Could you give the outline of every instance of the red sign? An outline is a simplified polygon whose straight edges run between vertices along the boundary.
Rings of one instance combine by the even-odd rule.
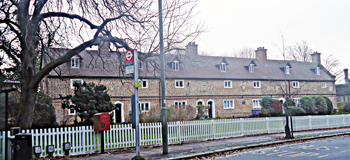
[[[95,114],[93,118],[94,118],[94,131],[97,131],[110,130],[110,115],[107,113],[98,113],[96,114]]]
[[[133,63],[134,61],[134,50],[128,50],[129,51],[126,51],[125,57],[125,61],[126,65],[128,63]]]

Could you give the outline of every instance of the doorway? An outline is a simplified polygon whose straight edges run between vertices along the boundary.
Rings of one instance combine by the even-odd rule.
[[[209,107],[208,112],[209,112],[208,115],[209,113],[209,118],[215,118],[215,104],[213,100],[209,100],[207,103]]]
[[[119,102],[115,102],[115,114],[114,119],[115,123],[120,123],[124,122],[124,116],[123,103]]]

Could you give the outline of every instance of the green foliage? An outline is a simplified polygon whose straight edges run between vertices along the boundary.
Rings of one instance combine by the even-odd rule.
[[[200,119],[202,117],[204,117],[204,115],[210,107],[209,106],[199,105],[197,107],[196,105],[197,112],[198,110],[197,117],[195,118]]]
[[[346,112],[350,112],[350,103],[349,102],[347,103],[346,104],[344,107],[343,111]]]
[[[263,97],[260,103],[260,105],[263,107],[261,108],[266,110],[264,111],[269,113],[266,114],[269,115],[269,116],[274,114],[275,111],[274,110],[271,105],[273,100],[272,97],[268,96],[264,96],[266,97]],[[262,115],[264,115],[263,113]]]
[[[300,99],[301,107],[305,110],[307,114],[316,114],[316,106],[315,99],[310,96],[306,96],[308,95],[301,97]]]
[[[38,95],[35,105],[34,115],[33,120],[32,128],[37,128],[52,127],[57,126],[55,110],[53,105],[52,104],[52,98],[49,96],[41,92],[40,92],[36,95]]]
[[[285,108],[285,114],[289,116],[296,116],[305,115],[306,113],[306,112],[303,108],[294,106],[289,106]]]
[[[284,103],[283,102],[283,107],[286,108],[289,106],[295,106],[296,105],[294,101],[292,100],[294,99],[289,98],[288,97]]]
[[[264,117],[268,117],[272,115],[268,114],[271,112],[267,109],[264,109],[264,107],[261,111],[260,115]]]
[[[76,110],[78,116],[82,119],[82,123],[84,124],[91,125],[93,124],[93,115],[97,113],[105,112],[109,112],[113,109],[113,105],[110,101],[111,99],[109,95],[106,90],[106,86],[102,85],[96,85],[92,82],[88,84],[85,82],[82,84],[78,82],[74,82],[73,85],[75,87],[74,91],[74,95],[70,95],[64,96],[60,95],[60,99],[63,99],[62,106],[63,109],[67,108]],[[70,100],[73,105],[68,104]]]
[[[327,96],[321,95],[326,101],[327,105],[327,114],[331,114],[333,111],[333,105],[331,101]]]
[[[271,104],[271,108],[273,109],[273,113],[270,115],[281,115],[282,113],[282,105],[280,105],[280,101],[276,100],[273,100]]]
[[[316,97],[314,97],[316,104],[316,109],[318,114],[327,114],[327,103],[325,99],[326,98],[322,98],[324,97],[320,95]]]
[[[344,102],[338,102],[337,104],[339,112],[340,111],[344,111],[343,108],[344,110],[344,106],[347,104]]]

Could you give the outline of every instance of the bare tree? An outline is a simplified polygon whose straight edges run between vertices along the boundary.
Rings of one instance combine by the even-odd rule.
[[[308,42],[304,40],[300,43],[296,43],[295,45],[289,46],[285,49],[287,50],[286,59],[298,61],[308,62],[311,61],[311,55],[314,51],[310,48]]]
[[[3,76],[18,73],[18,78],[24,82],[21,86],[20,104],[15,124],[25,129],[30,128],[33,120],[33,107],[35,103],[38,86],[41,81],[48,73],[64,63],[70,61],[71,57],[90,47],[99,45],[103,42],[110,42],[109,49],[118,54],[118,56],[126,50],[133,49],[137,49],[140,54],[140,59],[144,59],[148,57],[157,55],[159,53],[158,18],[158,9],[156,0],[2,0],[0,3],[0,53],[8,56],[15,65],[9,68]],[[167,0],[163,3],[164,27],[164,35],[166,44],[165,51],[170,51],[184,46],[187,42],[192,41],[204,31],[202,23],[194,24],[190,20],[197,14],[193,12],[197,4],[196,0],[179,0],[173,1]],[[49,52],[51,48],[62,48],[67,49],[64,54],[58,55]],[[50,62],[44,66],[40,63],[44,56],[50,57]]]
[[[245,47],[237,51],[234,51],[232,54],[233,57],[248,58],[255,58],[255,50],[253,48],[247,47]]]

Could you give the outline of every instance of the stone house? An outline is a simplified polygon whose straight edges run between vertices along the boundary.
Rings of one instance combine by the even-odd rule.
[[[168,54],[165,56],[166,64],[165,68],[166,86],[166,106],[182,107],[184,110],[186,105],[196,106],[199,104],[211,106],[208,112],[209,117],[241,117],[252,115],[252,109],[260,109],[260,99],[265,96],[271,96],[282,103],[289,94],[298,104],[300,98],[304,95],[324,95],[330,98],[335,108],[336,104],[335,77],[328,72],[320,63],[320,53],[312,53],[312,62],[305,62],[274,60],[267,59],[267,49],[261,47],[256,50],[256,58],[245,58],[205,56],[198,55],[197,44],[193,43],[189,43],[186,48],[186,52],[178,54]],[[43,82],[43,91],[56,99],[54,103],[58,120],[65,115],[75,115],[74,111],[62,110],[60,100],[58,100],[59,94],[65,95],[72,94],[74,90],[72,86],[73,81],[83,81],[106,85],[112,98],[113,102],[119,110],[115,111],[117,122],[123,122],[131,111],[131,96],[134,92],[133,79],[130,75],[124,75],[124,64],[119,63],[117,56],[118,53],[99,54],[99,52],[86,50],[73,57],[71,62],[62,65],[48,75]],[[139,98],[140,108],[145,112],[161,106],[160,75],[158,57],[152,57],[139,62],[139,74],[142,81],[142,87],[139,91]],[[52,49],[51,52],[64,53],[64,49]]]
[[[350,85],[349,80],[350,82],[348,75],[348,69],[344,69],[345,84],[338,84],[336,85],[336,89],[337,101],[340,102],[350,102]]]

